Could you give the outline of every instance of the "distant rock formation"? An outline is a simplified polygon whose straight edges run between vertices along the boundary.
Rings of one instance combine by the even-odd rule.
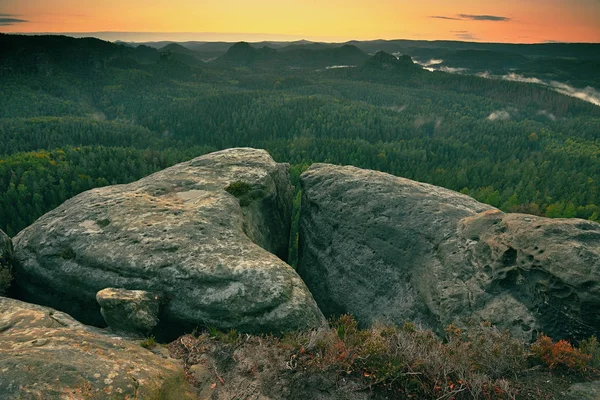
[[[277,55],[277,51],[266,46],[258,49],[246,42],[239,42],[230,47],[226,53],[215,60],[216,63],[221,64],[227,64],[235,66],[251,65],[258,61],[268,61]]]
[[[299,272],[325,315],[352,313],[365,326],[377,321],[401,323],[405,320],[418,321],[439,331],[446,324],[488,321],[521,337],[532,340],[538,331],[555,338],[584,337],[600,333],[600,224],[576,219],[552,219],[520,214],[507,214],[459,193],[378,172],[316,163],[301,176],[303,192],[300,226]]]
[[[161,295],[166,301],[159,316],[158,331],[173,330],[176,335],[197,326],[207,326],[251,332],[282,332],[319,326],[323,317],[310,293],[296,272],[282,260],[287,258],[291,217],[292,191],[287,164],[278,164],[263,150],[237,148],[210,154],[172,167],[130,184],[95,189],[78,195],[42,217],[15,237],[16,292],[22,299],[66,311],[86,324],[104,325],[95,294],[106,287],[148,291]]]
[[[0,297],[0,399],[38,399],[129,398],[155,398],[163,385],[171,379],[183,376],[183,370],[176,361],[156,355],[137,344],[119,338],[106,335],[99,330],[82,325],[66,314],[45,307],[29,304],[16,300]],[[183,399],[194,398],[186,383],[181,379],[181,391],[178,395]]]
[[[368,59],[368,55],[355,46],[351,45],[345,45],[337,47],[330,46],[318,47],[293,45],[276,50],[267,46],[256,48],[250,44],[245,42],[239,42],[230,47],[226,53],[214,60],[214,63],[218,65],[234,66],[256,66],[278,68],[323,68],[336,65],[353,66],[362,64]]]
[[[422,72],[422,68],[413,62],[412,58],[408,55],[403,55],[398,58],[393,55],[383,51],[379,51],[365,62],[363,70],[383,70],[405,72]]]

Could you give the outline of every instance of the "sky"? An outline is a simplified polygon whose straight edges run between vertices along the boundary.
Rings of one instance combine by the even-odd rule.
[[[108,40],[146,41],[153,40],[222,40],[226,41],[293,40],[301,39],[338,42],[354,39],[360,40],[379,39],[453,40],[523,43],[561,42],[600,42],[600,0],[315,0],[221,0],[217,1],[197,0],[0,0],[0,32],[89,33]]]

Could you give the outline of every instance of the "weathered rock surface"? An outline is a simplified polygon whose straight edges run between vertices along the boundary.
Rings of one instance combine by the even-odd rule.
[[[100,311],[104,319],[110,328],[116,332],[123,332],[142,335],[148,335],[159,321],[158,317],[160,305],[160,296],[146,291],[107,288],[98,292],[96,296],[98,303],[101,307]]]
[[[11,239],[2,231],[0,229],[0,295],[4,294],[9,289],[12,279],[11,266],[11,262],[13,255],[13,247]]]
[[[556,220],[520,214],[507,214],[453,191],[396,177],[383,173],[355,168],[316,164],[301,176],[303,194],[300,227],[299,272],[325,314],[353,313],[365,326],[375,321],[402,323],[405,319],[417,321],[437,330],[449,323],[486,320],[529,340],[537,330],[556,338],[588,336],[600,332],[600,224],[576,219]]]
[[[176,377],[183,375],[183,370],[175,360],[162,358],[139,346],[117,337],[112,337],[102,334],[100,330],[84,326],[66,314],[45,307],[24,303],[17,300],[0,297],[0,399],[41,399],[128,398],[150,398],[161,391],[161,387]],[[184,399],[189,398],[190,388],[183,384],[179,388]]]
[[[600,400],[600,381],[595,381],[593,382],[580,383],[572,385],[569,389],[569,394],[573,399],[584,400]]]
[[[167,302],[162,309],[158,330],[179,327],[175,333],[199,325],[253,332],[281,332],[321,324],[322,316],[307,288],[294,270],[280,259],[287,256],[292,196],[287,164],[278,164],[263,150],[241,148],[213,153],[172,167],[130,184],[106,187],[82,193],[42,217],[14,238],[17,292],[25,300],[62,309],[87,324],[103,324],[95,297],[97,292],[107,287],[149,291],[162,295]]]

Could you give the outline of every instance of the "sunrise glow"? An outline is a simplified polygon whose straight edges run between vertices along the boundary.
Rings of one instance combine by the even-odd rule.
[[[314,40],[342,41],[352,39],[410,39],[532,43],[553,41],[570,42],[600,42],[600,3],[596,0],[519,0],[497,1],[459,0],[451,2],[444,0],[407,1],[377,0],[282,1],[274,0],[225,0],[221,1],[191,0],[108,0],[104,1],[54,0],[0,0],[0,32],[136,32],[127,36],[128,40],[152,40],[151,32],[177,33],[176,40],[259,40],[292,40],[304,38]],[[201,37],[196,33],[212,33]]]

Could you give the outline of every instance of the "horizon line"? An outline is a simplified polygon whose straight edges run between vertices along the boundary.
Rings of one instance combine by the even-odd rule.
[[[180,42],[200,42],[213,43],[217,42],[230,43],[245,41],[250,43],[269,42],[287,42],[306,41],[316,43],[345,43],[354,41],[359,42],[385,41],[388,42],[398,41],[427,42],[457,42],[466,43],[489,44],[537,45],[542,44],[600,44],[600,42],[579,42],[545,41],[528,43],[517,42],[472,41],[452,39],[408,39],[402,38],[386,39],[382,38],[364,39],[348,39],[340,37],[329,37],[328,40],[322,40],[310,35],[305,36],[301,35],[270,33],[219,32],[171,32],[149,31],[101,31],[79,32],[37,32],[30,31],[26,32],[0,32],[0,33],[11,35],[45,35],[70,36],[75,38],[90,37],[95,37],[94,35],[132,35],[136,34],[141,35],[217,35],[232,36],[236,35],[245,36],[274,36],[282,39],[268,39],[264,38],[255,42],[251,40],[235,40],[231,42],[224,40],[204,40],[200,39],[182,40],[161,39],[147,40],[125,40],[114,38],[114,40],[105,39],[96,37],[98,39],[111,42],[118,41],[133,43]]]

